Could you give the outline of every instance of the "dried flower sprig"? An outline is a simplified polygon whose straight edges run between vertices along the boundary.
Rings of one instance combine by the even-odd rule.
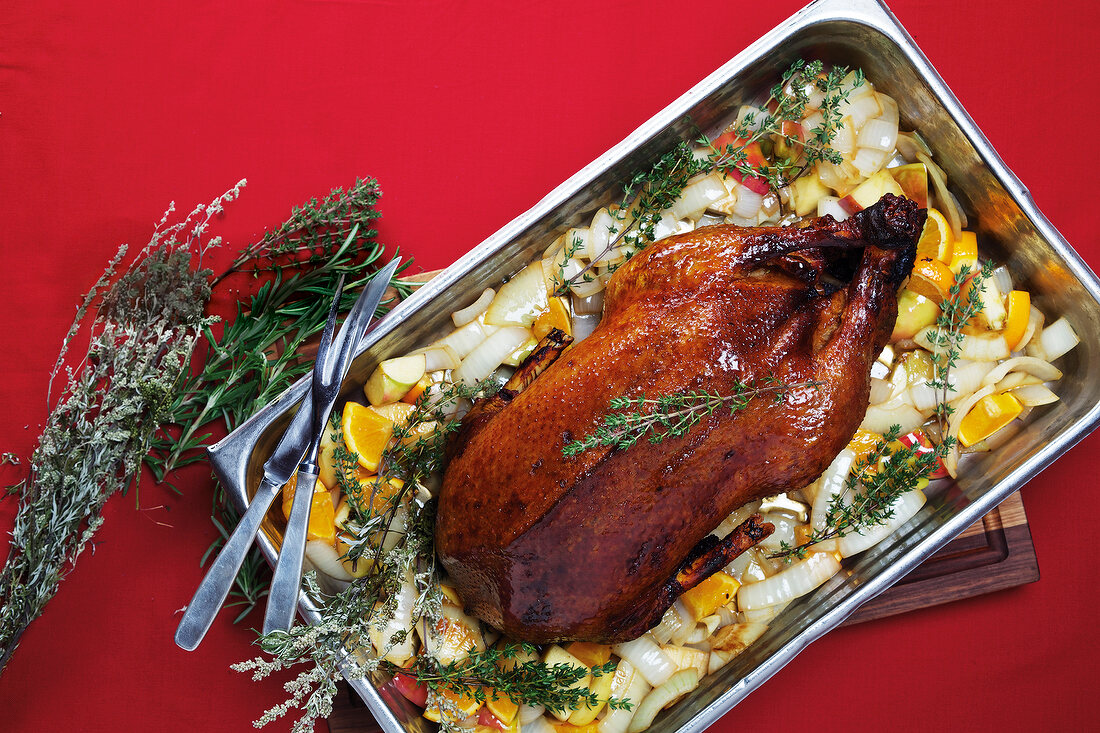
[[[171,399],[186,369],[199,332],[210,324],[203,312],[210,296],[209,271],[202,269],[203,255],[221,241],[206,235],[211,219],[222,212],[224,204],[238,197],[243,182],[176,223],[168,223],[175,206],[171,206],[155,228],[149,244],[128,262],[123,246],[84,299],[65,338],[50,378],[51,390],[60,375],[64,375],[64,388],[51,410],[30,463],[28,477],[12,490],[20,497],[7,561],[0,575],[0,670],[11,657],[24,631],[41,612],[102,522],[101,510],[108,499],[134,482],[158,425],[170,418]],[[79,335],[88,334],[87,352],[71,361],[67,352]]]

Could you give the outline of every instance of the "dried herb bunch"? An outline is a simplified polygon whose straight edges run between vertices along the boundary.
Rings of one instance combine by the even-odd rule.
[[[161,218],[148,245],[129,261],[123,246],[85,297],[66,336],[51,376],[51,392],[56,379],[64,374],[65,386],[49,415],[30,464],[28,478],[11,490],[20,496],[8,560],[0,576],[0,668],[6,665],[28,625],[37,618],[102,522],[101,510],[109,497],[126,489],[136,478],[157,426],[169,416],[170,406],[200,331],[210,325],[204,311],[210,296],[209,271],[202,269],[203,255],[221,240],[206,237],[210,220],[238,195],[244,181],[208,205],[196,208],[180,222],[168,224],[173,207]],[[87,352],[74,360],[68,357],[69,346],[85,334],[89,341]]]

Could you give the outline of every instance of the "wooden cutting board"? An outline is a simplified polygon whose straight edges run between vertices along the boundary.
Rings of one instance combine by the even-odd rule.
[[[845,626],[1034,582],[1039,578],[1037,560],[1021,497],[1015,493],[892,587],[864,605],[845,621]],[[380,729],[363,702],[343,682],[328,721],[331,733],[374,733]]]

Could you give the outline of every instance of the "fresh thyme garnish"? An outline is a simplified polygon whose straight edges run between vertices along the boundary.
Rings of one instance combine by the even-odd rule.
[[[620,396],[612,399],[608,405],[613,412],[605,415],[593,434],[566,444],[562,450],[564,456],[574,456],[600,446],[624,450],[634,445],[640,438],[645,437],[655,445],[670,437],[681,437],[703,419],[721,408],[728,408],[730,415],[745,408],[753,398],[767,394],[778,404],[791,389],[816,388],[819,383],[812,381],[789,385],[768,376],[750,384],[735,381],[731,394],[701,390],[687,391],[653,398]]]
[[[155,228],[150,242],[128,264],[123,246],[84,299],[65,338],[49,382],[65,374],[64,390],[51,410],[30,463],[28,477],[12,491],[20,496],[7,560],[0,576],[0,670],[7,664],[23,633],[58,589],[59,583],[103,522],[102,509],[109,498],[135,482],[156,428],[169,419],[173,395],[188,365],[199,331],[210,324],[203,312],[210,296],[209,271],[201,268],[203,256],[221,241],[206,234],[212,218],[239,194],[243,181],[208,205],[195,208],[184,220],[169,225],[173,205]],[[88,336],[87,352],[72,360],[67,359],[69,347]]]
[[[922,450],[896,442],[900,434],[899,425],[890,428],[870,453],[853,467],[846,478],[844,488],[829,500],[823,529],[813,531],[806,541],[794,546],[783,543],[779,552],[769,555],[774,558],[804,558],[811,546],[888,522],[894,515],[893,505],[900,495],[920,486],[939,465],[940,461],[954,443],[950,437],[932,451]]]
[[[621,204],[609,210],[616,223],[609,228],[609,242],[596,257],[577,272],[568,277],[564,277],[564,266],[579,248],[575,241],[571,250],[568,243],[559,261],[560,283],[556,291],[557,296],[565,294],[572,285],[593,279],[590,272],[598,260],[619,246],[627,246],[630,252],[642,249],[655,239],[655,227],[661,221],[662,213],[677,200],[689,180],[708,166],[707,161],[697,159],[689,145],[682,141],[671,150],[662,155],[649,170],[636,173],[625,185]],[[616,265],[608,265],[613,270]]]
[[[942,436],[946,434],[945,424],[955,409],[949,404],[955,388],[950,382],[950,370],[957,365],[964,336],[962,328],[983,309],[981,295],[985,281],[990,275],[991,268],[981,268],[972,277],[969,265],[963,265],[955,276],[947,298],[941,303],[941,313],[937,320],[935,329],[928,332],[927,337],[932,346],[934,371],[933,378],[927,383],[939,393],[936,408],[936,414]],[[969,286],[963,289],[969,278]]]
[[[851,84],[843,83],[849,72],[846,67],[835,67],[825,74],[822,61],[805,62],[799,58],[782,76],[782,81],[774,87],[762,107],[773,111],[765,115],[747,114],[737,124],[733,131],[734,141],[717,146],[704,135],[698,142],[711,149],[710,162],[714,169],[737,176],[762,178],[774,189],[785,187],[821,160],[838,164],[843,160],[841,154],[830,146],[842,121],[840,106],[849,96],[851,91],[863,84],[862,71],[855,70]],[[811,131],[804,131],[800,125],[810,101],[810,90],[816,89],[823,95],[819,107],[823,120]],[[760,159],[752,160],[749,154],[752,145],[774,139],[779,143],[772,166]]]
[[[531,645],[514,642],[481,651],[471,651],[466,658],[445,664],[427,655],[418,655],[407,668],[388,663],[383,667],[396,675],[406,675],[433,691],[446,691],[460,695],[467,695],[482,703],[504,697],[518,705],[545,706],[548,710],[562,712],[602,703],[587,686],[573,687],[591,671],[593,678],[614,673],[617,664],[613,661],[589,669],[563,663],[551,665],[532,660],[519,662],[516,657],[532,655],[536,650]],[[608,701],[609,707],[631,709],[631,701],[612,698]]]
[[[842,121],[841,107],[853,90],[863,84],[863,73],[857,69],[850,77],[847,67],[834,67],[825,73],[822,61],[807,62],[796,60],[783,74],[781,82],[773,88],[763,107],[772,111],[759,116],[751,112],[739,121],[731,133],[713,141],[704,134],[696,142],[711,151],[705,158],[697,157],[689,144],[682,142],[659,158],[649,170],[637,172],[625,186],[621,203],[608,209],[615,223],[608,226],[608,244],[577,272],[566,274],[567,265],[581,247],[578,240],[569,241],[555,258],[557,272],[555,294],[564,295],[575,284],[592,281],[595,264],[617,248],[623,248],[626,260],[656,239],[656,227],[693,177],[714,170],[742,179],[747,178],[761,179],[774,189],[785,187],[820,161],[840,164],[843,156],[830,146]],[[819,110],[823,120],[810,132],[800,127],[814,88],[820,92]],[[760,151],[760,143],[766,143],[773,152],[771,165]],[[614,271],[621,263],[606,263],[606,271]]]

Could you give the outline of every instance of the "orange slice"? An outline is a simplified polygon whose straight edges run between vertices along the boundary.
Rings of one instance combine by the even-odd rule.
[[[419,380],[401,400],[402,402],[414,405],[420,397],[432,384],[431,378],[426,375]]]
[[[372,474],[360,467],[355,476],[360,488],[360,493],[356,496],[349,495],[348,499],[360,506],[368,501],[371,501],[371,513],[379,515],[387,510],[392,499],[402,491],[404,485],[402,480],[395,478],[386,479]]]
[[[320,539],[335,545],[335,510],[331,494],[325,485],[318,479],[315,484],[311,504],[307,534],[307,540],[313,540]],[[282,508],[285,518],[289,520],[297,484],[297,474],[294,474],[283,489]]]
[[[968,231],[962,231],[955,239],[950,266],[951,272],[958,273],[964,265],[968,266],[971,273],[975,271],[977,264],[977,249],[976,234]]]
[[[357,455],[358,463],[369,471],[376,471],[382,454],[392,435],[395,423],[378,412],[356,402],[347,402],[342,415],[342,428],[347,449]]]
[[[967,447],[986,439],[1007,425],[1022,412],[1022,404],[1010,393],[991,394],[979,400],[961,421],[958,436],[960,442]]]
[[[549,299],[547,309],[541,312],[534,321],[532,326],[533,334],[536,340],[540,340],[555,328],[559,329],[571,336],[572,330],[568,306],[562,297],[554,297]]]
[[[913,266],[912,275],[907,285],[909,290],[932,300],[939,304],[949,297],[950,290],[954,282],[954,273],[940,259],[925,257],[919,257]]]
[[[1012,290],[1007,297],[1007,317],[1003,335],[1010,351],[1015,350],[1026,330],[1030,314],[1030,297],[1027,291]]]
[[[846,447],[856,455],[854,463],[857,464],[865,460],[868,455],[874,450],[882,439],[880,434],[860,428],[856,432]]]
[[[926,222],[917,246],[917,259],[928,258],[935,259],[945,264],[950,263],[952,259],[954,246],[954,236],[952,228],[942,213],[934,208],[929,208]]]

